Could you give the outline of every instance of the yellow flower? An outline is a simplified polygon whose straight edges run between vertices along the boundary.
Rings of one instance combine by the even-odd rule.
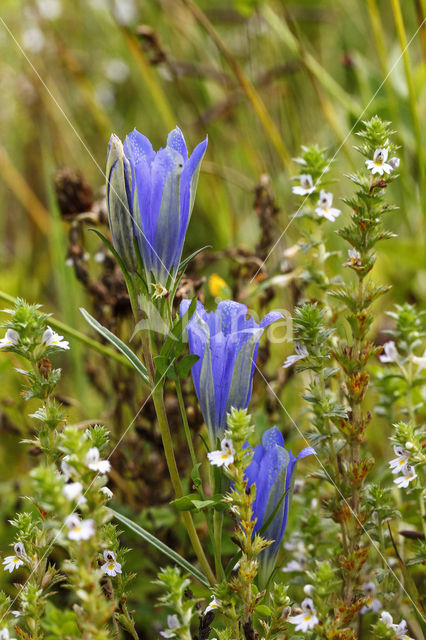
[[[214,297],[223,297],[223,294],[228,290],[228,286],[224,279],[216,273],[214,273],[210,276],[208,284],[210,293]]]

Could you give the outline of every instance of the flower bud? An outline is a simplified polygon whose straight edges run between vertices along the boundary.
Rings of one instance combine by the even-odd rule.
[[[110,228],[114,247],[124,263],[129,272],[135,272],[137,268],[137,261],[134,243],[134,226],[132,200],[132,179],[130,163],[125,156],[122,142],[114,133],[110,139],[108,150],[106,173],[107,179],[107,190],[106,194]]]

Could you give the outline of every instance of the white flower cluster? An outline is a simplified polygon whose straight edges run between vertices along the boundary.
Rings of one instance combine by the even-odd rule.
[[[45,347],[54,346],[65,350],[69,349],[69,342],[64,340],[62,336],[52,330],[49,325],[45,331],[44,331],[41,342]],[[7,329],[4,337],[0,341],[0,349],[18,345],[20,342],[20,337],[18,332],[12,329]]]
[[[333,223],[341,213],[339,209],[332,207],[333,199],[333,194],[322,189],[320,191],[319,198],[315,212],[319,217],[324,217]],[[316,185],[313,184],[313,180],[311,174],[301,174],[298,178],[300,182],[300,185],[295,185],[292,189],[293,194],[303,196],[311,195],[315,190]]]

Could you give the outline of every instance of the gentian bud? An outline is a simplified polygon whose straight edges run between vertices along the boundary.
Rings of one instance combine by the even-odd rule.
[[[106,171],[107,181],[107,190],[106,194],[110,228],[114,247],[120,256],[129,272],[134,273],[137,269],[137,259],[134,244],[134,218],[132,202],[132,179],[130,163],[125,156],[122,142],[114,133],[110,139],[108,150]]]

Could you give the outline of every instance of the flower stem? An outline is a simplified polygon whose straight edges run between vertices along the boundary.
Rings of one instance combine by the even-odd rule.
[[[177,379],[175,384],[177,396],[182,418],[185,434],[187,442],[191,457],[193,467],[196,467],[197,461],[194,449],[190,430],[187,418],[186,412],[180,381],[181,380]]]
[[[167,464],[170,476],[176,497],[182,497],[184,494],[177,467],[169,425],[164,405],[163,390],[162,386],[157,384],[152,395],[162,439]],[[210,583],[213,584],[216,582],[215,577],[203,550],[199,539],[190,512],[184,511],[182,515],[193,549]]]

